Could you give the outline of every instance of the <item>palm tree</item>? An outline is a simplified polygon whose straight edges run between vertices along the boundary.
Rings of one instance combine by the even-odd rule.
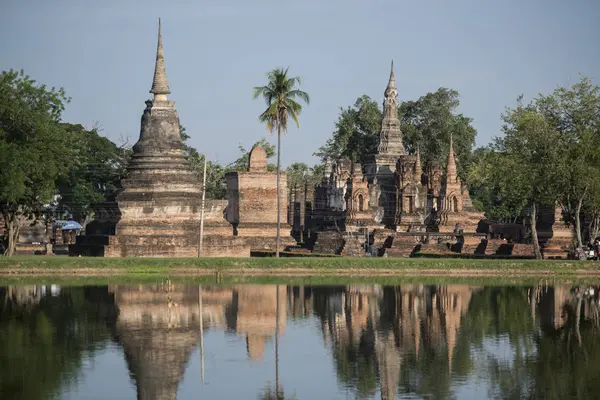
[[[280,159],[281,153],[280,148],[281,134],[287,132],[288,124],[288,118],[293,119],[299,129],[298,116],[302,110],[302,106],[296,99],[302,100],[308,105],[310,101],[309,95],[296,87],[302,83],[300,77],[288,77],[288,69],[276,68],[267,74],[268,82],[266,86],[253,87],[253,98],[263,97],[267,105],[267,109],[259,116],[259,120],[266,125],[269,132],[277,131],[277,224],[276,257],[279,257],[280,239],[280,213],[281,209],[280,200]]]

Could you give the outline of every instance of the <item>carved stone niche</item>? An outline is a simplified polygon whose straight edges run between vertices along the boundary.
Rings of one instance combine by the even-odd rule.
[[[442,172],[442,168],[440,164],[436,162],[429,162],[427,170],[427,179],[428,189],[432,192],[435,197],[439,197],[442,187],[442,180],[443,176]]]
[[[418,184],[421,182],[414,182],[414,177],[416,161],[416,156],[408,155],[402,155],[398,160],[396,164],[396,177],[397,185],[401,188],[409,184]]]

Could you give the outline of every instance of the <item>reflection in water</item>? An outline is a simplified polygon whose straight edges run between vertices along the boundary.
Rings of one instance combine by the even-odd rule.
[[[188,360],[193,348],[199,339],[198,287],[165,285],[149,286],[135,286],[109,286],[109,293],[114,294],[114,302],[120,314],[116,322],[116,339],[123,347],[128,366],[136,382],[139,399],[176,399],[179,384],[183,377]]]
[[[227,348],[211,348],[205,337],[207,333],[234,335],[245,342],[246,351],[244,365],[227,367],[237,385],[217,388],[238,398],[257,398],[255,387],[263,388],[259,398],[288,399],[287,390],[302,399],[302,392],[323,393],[324,399],[353,397],[391,399],[407,396],[453,398],[469,395],[480,398],[482,385],[490,398],[594,398],[600,395],[600,305],[595,288],[565,285],[524,287],[477,287],[465,285],[403,285],[398,287],[373,285],[290,287],[279,285],[198,286],[173,284],[168,281],[155,285],[113,285],[106,287],[77,287],[15,286],[0,288],[0,386],[0,398],[33,399],[59,398],[86,380],[81,377],[82,362],[106,350],[110,343],[118,344],[140,399],[176,399],[192,362],[193,350],[200,350],[201,378],[191,377],[191,384],[199,394],[204,390],[205,352],[212,354],[207,371],[228,362],[223,355]],[[310,350],[331,359],[331,366],[311,365],[312,359],[302,356]],[[240,378],[273,361],[273,369],[260,370],[258,386]],[[313,368],[331,368],[329,376],[298,374]],[[280,343],[290,337],[295,341],[283,351]],[[337,383],[337,390],[326,384],[333,378]]]

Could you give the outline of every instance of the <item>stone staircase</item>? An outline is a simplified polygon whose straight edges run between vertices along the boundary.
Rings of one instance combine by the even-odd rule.
[[[345,240],[341,232],[333,231],[323,231],[314,233],[314,244],[312,248],[313,254],[341,254],[345,244]]]
[[[365,248],[365,234],[358,232],[344,232],[343,235],[344,241],[344,245],[342,249],[340,255],[348,257],[366,257]]]

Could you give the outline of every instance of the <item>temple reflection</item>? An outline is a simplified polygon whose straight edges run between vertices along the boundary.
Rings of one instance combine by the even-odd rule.
[[[434,285],[412,284],[396,286],[367,285],[327,286],[294,286],[274,285],[199,286],[176,284],[166,281],[153,285],[111,285],[107,287],[64,288],[39,285],[0,287],[1,310],[0,329],[15,329],[14,321],[24,321],[23,329],[27,329],[27,315],[49,326],[67,324],[86,327],[88,333],[76,340],[105,340],[110,337],[120,345],[139,399],[176,399],[192,353],[197,346],[201,347],[202,375],[204,379],[204,331],[234,335],[245,343],[248,360],[255,363],[275,356],[276,387],[279,387],[279,363],[287,371],[294,370],[296,354],[277,354],[277,337],[295,328],[294,321],[305,320],[315,327],[331,357],[338,383],[362,398],[394,399],[407,394],[440,398],[453,397],[453,385],[474,376],[491,381],[493,397],[531,397],[535,387],[540,398],[559,398],[577,385],[598,385],[595,376],[600,370],[591,360],[600,355],[600,304],[596,286],[548,285],[544,282],[524,287],[479,287],[467,285]],[[565,387],[548,389],[544,385],[558,370],[572,377],[563,383]],[[490,340],[501,349],[503,355],[489,354]],[[275,354],[266,354],[266,344],[273,341]],[[56,342],[55,346],[64,346],[71,342]]]
[[[137,397],[141,400],[155,399],[159,400],[176,399],[179,384],[182,379],[191,353],[199,338],[199,322],[198,287],[171,285],[158,285],[140,286],[110,286],[109,291],[114,295],[115,303],[120,313],[116,323],[116,339],[123,347],[127,364],[137,387]]]
[[[504,332],[510,336],[514,334],[515,325],[506,327],[504,319],[519,318],[514,306],[520,307],[516,293],[503,293],[509,289],[486,288],[462,285],[404,285],[397,287],[351,285],[344,288],[329,288],[315,289],[315,311],[320,319],[324,342],[335,349],[333,353],[342,359],[337,364],[338,376],[344,384],[357,390],[359,396],[374,396],[377,388],[369,385],[368,373],[379,382],[380,399],[395,399],[399,393],[432,393],[440,399],[449,395],[456,355],[459,349],[458,374],[465,375],[465,364],[471,359],[469,339],[485,334],[484,330],[491,323],[497,334]],[[572,285],[560,285],[549,287],[539,286],[514,290],[523,293],[537,293],[530,304],[533,324],[537,314],[542,328],[555,332],[575,327],[580,319],[594,321],[598,325],[599,304],[590,298],[585,300],[573,292]],[[468,314],[468,325],[463,333],[462,324]],[[376,371],[370,367],[370,361],[376,365]],[[480,309],[482,300],[487,309]],[[476,305],[471,301],[477,295]]]
[[[244,336],[246,340],[248,356],[252,359],[260,359],[264,356],[265,342],[276,335],[277,320],[279,323],[279,333],[284,334],[286,323],[286,287],[275,285],[242,285],[231,288],[232,298],[227,310],[227,327],[234,331],[240,336]],[[279,297],[279,311],[277,307],[277,297]]]
[[[324,342],[336,347],[351,347],[376,362],[382,399],[395,399],[404,364],[414,364],[423,350],[427,352],[429,357],[443,362],[448,368],[448,374],[452,369],[453,356],[462,316],[467,312],[472,293],[478,289],[464,285],[430,286],[418,285],[407,285],[399,287],[365,286],[352,285],[340,290],[322,301],[318,302],[322,307],[317,312],[321,317]]]

